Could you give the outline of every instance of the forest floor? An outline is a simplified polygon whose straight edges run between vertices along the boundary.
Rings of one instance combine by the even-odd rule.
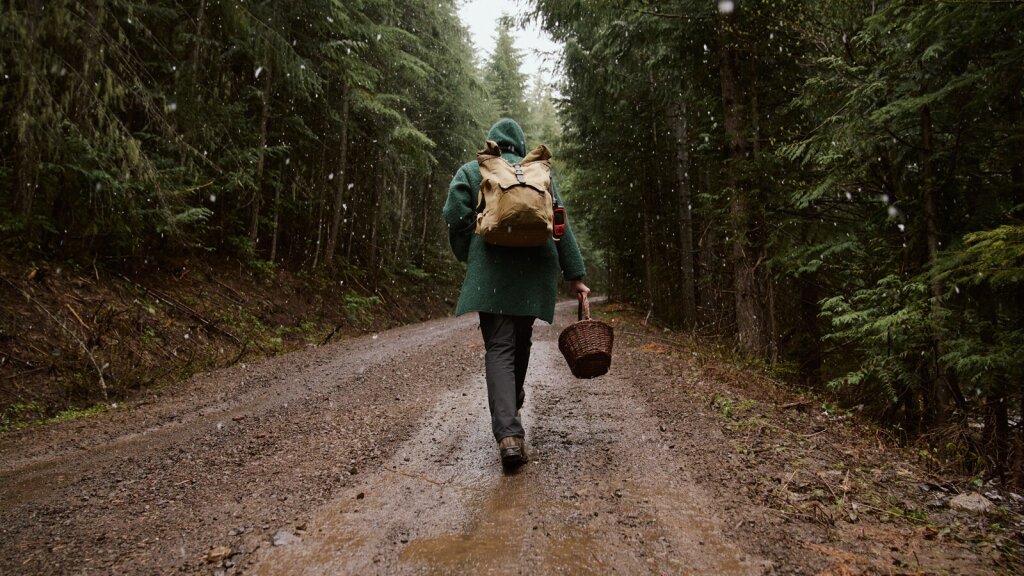
[[[336,270],[336,282],[317,275],[298,275],[259,261],[248,263],[199,254],[194,257],[155,258],[121,263],[115,268],[70,262],[35,263],[0,257],[0,432],[54,420],[71,419],[170,388],[192,375],[448,314],[458,293],[454,279],[432,277],[411,265],[402,272],[377,272],[377,278],[358,270]]]
[[[489,431],[481,343],[475,315],[435,320],[351,338],[195,376],[181,384],[88,417],[6,432],[0,441],[0,573],[397,574],[709,573],[720,574],[1020,574],[1023,521],[1021,497],[996,486],[933,476],[917,452],[896,446],[874,427],[736,365],[709,345],[644,325],[639,315],[617,305],[600,305],[597,315],[616,326],[615,358],[610,374],[591,381],[573,380],[557,350],[557,333],[572,320],[575,306],[561,304],[554,326],[536,325],[524,417],[532,461],[515,473],[503,473]],[[960,508],[965,493],[990,506],[985,512]]]

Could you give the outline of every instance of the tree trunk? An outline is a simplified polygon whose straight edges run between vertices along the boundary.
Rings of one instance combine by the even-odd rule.
[[[275,188],[275,194],[273,214],[273,230],[269,261],[274,262],[276,259],[279,234],[279,222],[280,200],[280,187]],[[297,182],[297,177],[292,182],[292,194],[294,195]]]
[[[696,252],[694,266],[697,307],[697,325],[701,327],[712,327],[717,333],[722,335],[720,317],[732,316],[731,307],[720,289],[723,283],[715,280],[723,274],[724,261],[717,252],[719,243],[717,238],[718,230],[712,223],[697,219],[694,223],[694,230],[700,232],[696,236]],[[706,164],[697,167],[698,181],[697,191],[707,191],[712,189],[710,168]],[[730,293],[728,301],[734,300]]]
[[[1010,161],[1011,187],[1015,205],[1024,203],[1024,143],[1017,139],[1016,144],[1010,153]],[[1012,84],[1009,106],[1011,122],[1011,126],[1020,127],[1024,126],[1024,99],[1021,95],[1023,81],[1022,83],[1019,74],[1017,81]]]
[[[678,190],[678,198],[681,274],[680,278],[681,288],[680,296],[684,326],[692,330],[696,323],[696,290],[694,274],[693,227],[692,212],[692,194],[690,178],[691,161],[689,152],[690,144],[688,132],[687,101],[682,97],[677,104],[676,114],[673,124],[676,141],[676,179]]]
[[[34,130],[29,119],[29,125],[23,130],[18,130],[18,145],[15,150],[16,158],[16,173],[14,199],[17,212],[22,218],[26,226],[30,226],[35,193],[38,186],[38,171],[39,163]],[[17,118],[29,118],[30,99],[22,98],[17,104]],[[26,81],[23,77],[21,83],[23,87]],[[23,89],[22,94],[28,93]]]
[[[34,54],[32,48],[37,42],[37,27],[42,19],[43,3],[30,2],[21,23],[24,31],[21,38],[25,41],[20,51],[22,71],[19,75],[17,93],[24,96],[16,100],[14,118],[26,123],[15,130],[17,141],[15,149],[15,187],[13,200],[17,213],[21,216],[29,237],[34,237],[35,233],[31,228],[31,214],[38,184],[39,154],[35,119],[37,115],[32,108],[33,104],[38,104],[38,85],[39,80],[29,73],[24,73],[26,68],[31,68]]]
[[[1005,398],[1005,394],[1000,393],[998,398],[991,402],[991,406],[994,429],[994,457],[996,464],[994,475],[998,475],[1001,482],[1005,484],[1007,480],[1007,468],[1010,463],[1009,458],[1010,432],[1008,407]]]
[[[381,186],[374,186],[370,239],[370,250],[368,263],[370,267],[371,274],[374,279],[374,287],[376,287],[376,280],[381,267],[377,264],[378,250],[378,231],[380,223],[381,199],[386,193],[388,184],[386,174],[382,179]],[[383,165],[383,160],[381,160],[378,166]],[[383,195],[381,192],[382,188],[384,191]]]
[[[261,204],[267,140],[267,134],[270,111],[271,87],[271,70],[266,69],[261,96],[261,106],[260,135],[257,160],[255,187],[250,207],[249,229],[248,233],[250,241],[255,249],[258,240],[259,224],[259,213]]]
[[[926,398],[926,403],[932,410],[926,417],[929,424],[940,424],[944,422],[948,400],[946,378],[938,361],[941,351],[941,338],[938,331],[941,318],[944,289],[943,283],[934,273],[931,277],[932,341],[931,378],[925,379],[925,388],[923,392]],[[923,172],[923,197],[928,266],[933,267],[937,261],[939,249],[939,234],[935,194],[937,185],[932,164],[932,130],[930,110],[926,104],[921,111],[922,164]]]
[[[354,238],[356,231],[356,220],[358,212],[358,208],[354,198],[352,198],[352,209],[348,221],[348,236],[345,247],[345,257],[347,261],[352,262],[352,251],[355,243]]]
[[[428,231],[428,224],[429,212],[432,202],[431,186],[434,180],[434,173],[432,169],[427,180],[423,196],[422,213],[422,226],[418,261],[419,267],[423,268],[425,261],[425,256]]]
[[[759,103],[757,85],[757,71],[756,54],[747,60],[747,67],[749,78],[749,87],[748,89],[750,105],[750,114],[749,114],[752,136],[751,140],[752,148],[752,159],[758,159],[761,155],[761,133],[759,113]]]
[[[652,254],[650,222],[652,217],[650,211],[650,201],[647,197],[646,190],[653,187],[648,186],[644,186],[640,192],[641,216],[642,224],[641,228],[643,236],[643,250],[644,284],[647,300],[648,315],[653,311],[655,304],[654,282],[652,268]]]
[[[823,357],[821,347],[821,338],[818,323],[820,294],[816,276],[814,273],[800,276],[797,280],[799,288],[799,332],[796,337],[796,343],[800,356],[800,374],[804,384],[810,387],[817,387],[821,381],[821,372]]]
[[[391,252],[393,258],[397,259],[398,252],[403,251],[404,247],[402,243],[407,205],[407,189],[408,175],[407,171],[403,169],[402,176],[402,183],[400,195],[400,207],[398,227]]]
[[[206,0],[200,0],[196,18],[195,44],[194,44],[191,56],[191,72],[194,82],[190,82],[188,89],[190,94],[194,94],[194,89],[198,87],[199,65],[201,53],[202,37],[204,30]]]
[[[316,220],[316,237],[314,245],[314,252],[312,264],[312,268],[317,269],[319,262],[323,237],[323,215],[325,199],[330,197],[330,192],[327,186],[323,186],[324,178],[323,170],[325,170],[328,165],[326,161],[326,146],[321,144],[320,149],[319,170],[314,174],[319,174],[319,178],[316,179],[316,183],[310,198],[310,220],[313,220],[314,207],[317,211]]]
[[[318,267],[321,253],[321,248],[323,241],[323,223],[324,217],[323,212],[324,206],[324,202],[318,202],[316,203],[318,211],[317,218],[316,240],[314,247],[314,254],[312,266],[314,269]],[[311,215],[313,206],[311,204]]]
[[[324,255],[324,261],[329,268],[333,267],[333,260],[337,244],[342,216],[346,182],[348,136],[349,96],[349,87],[346,83],[341,86],[341,115],[342,121],[338,163],[339,167],[339,173],[336,178],[337,182],[332,213],[331,223]]]
[[[720,15],[719,27],[721,87],[724,107],[724,123],[729,142],[729,162],[726,172],[726,182],[730,189],[730,210],[733,229],[732,257],[736,328],[740,350],[749,356],[764,357],[767,349],[764,325],[765,315],[759,280],[759,268],[762,250],[753,236],[753,211],[748,203],[749,183],[736,174],[750,158],[750,146],[746,133],[748,123],[746,100],[738,72],[743,69],[742,58],[737,39],[732,32],[732,27],[736,26],[736,14]]]
[[[1021,391],[1019,379],[1016,383],[1016,399],[1019,404],[1018,410],[1016,432],[1013,437],[1014,451],[1013,462],[1009,463],[1011,470],[1012,484],[1018,488],[1024,488],[1024,395]],[[1019,138],[1011,152],[1010,166],[1012,198],[1015,205],[1024,204],[1024,144]],[[1021,94],[1023,82],[1018,74],[1017,79],[1011,86],[1010,116],[1012,121],[1011,125],[1019,128],[1024,125],[1024,99]],[[1018,284],[1014,295],[1017,309],[1021,311],[1024,301],[1024,287]],[[1011,402],[1014,398],[1009,394],[1006,401]]]

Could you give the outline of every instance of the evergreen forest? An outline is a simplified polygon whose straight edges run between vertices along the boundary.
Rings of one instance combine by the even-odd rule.
[[[928,438],[934,458],[1022,476],[1024,453],[1024,105],[1024,3],[939,0],[838,0],[826,2],[771,0],[578,1],[538,0],[535,16],[552,35],[565,43],[561,155],[569,158],[565,184],[607,276],[609,292],[701,335],[728,335],[748,358],[765,362],[792,382],[837,394],[847,404],[880,419],[906,438]]]
[[[451,175],[482,146],[487,127],[503,115],[521,120],[531,144],[548,143],[557,158],[557,176],[596,289],[674,328],[727,343],[758,369],[874,417],[906,441],[923,441],[930,458],[991,476],[1024,478],[1024,1],[1001,0],[532,0],[495,31],[493,46],[474,46],[452,0],[3,0],[0,6],[0,248],[7,261],[74,261],[117,271],[168,255],[229,257],[261,270],[287,270],[333,281],[355,277],[367,289],[396,275],[415,282],[449,282],[454,269],[440,212]],[[564,46],[556,85],[545,85],[521,73],[522,49],[512,44],[516,24],[538,24]]]

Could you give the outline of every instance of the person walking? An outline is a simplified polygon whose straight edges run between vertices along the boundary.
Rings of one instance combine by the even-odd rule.
[[[443,211],[453,252],[458,260],[467,264],[466,273],[456,310],[456,316],[471,312],[479,312],[481,331],[485,346],[485,368],[489,407],[493,434],[498,444],[501,463],[507,467],[516,467],[528,461],[520,410],[525,400],[524,387],[532,342],[532,329],[536,318],[548,323],[553,321],[559,271],[571,285],[572,290],[580,300],[591,291],[582,281],[585,275],[584,260],[569,224],[556,243],[551,237],[545,245],[533,247],[500,246],[487,243],[475,232],[482,175],[478,161],[470,161],[460,167],[452,179]],[[486,138],[497,144],[503,158],[513,164],[520,162],[526,154],[525,134],[516,121],[503,117],[490,130]],[[562,204],[552,179],[550,189],[558,207]]]

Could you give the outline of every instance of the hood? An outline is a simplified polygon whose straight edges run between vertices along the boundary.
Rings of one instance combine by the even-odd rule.
[[[503,153],[512,153],[520,157],[526,156],[526,144],[525,135],[519,124],[514,120],[507,118],[502,118],[494,124],[488,133],[487,139],[496,142]]]

